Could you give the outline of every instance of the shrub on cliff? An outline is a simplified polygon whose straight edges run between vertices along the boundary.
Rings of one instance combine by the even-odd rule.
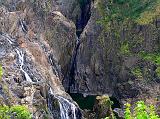
[[[138,101],[136,104],[136,108],[135,106],[134,111],[132,114],[130,109],[131,105],[128,103],[124,106],[126,106],[125,113],[125,119],[160,119],[160,117],[157,115],[156,114],[155,109],[153,105],[150,105],[148,108],[143,101]]]
[[[0,80],[2,78],[2,74],[3,74],[2,70],[2,66],[0,64]]]
[[[6,106],[0,106],[0,119],[31,119],[31,115],[27,108],[25,106],[17,105],[15,106],[10,106],[12,107]]]

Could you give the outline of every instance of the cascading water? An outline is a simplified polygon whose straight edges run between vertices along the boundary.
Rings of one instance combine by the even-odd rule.
[[[78,107],[68,99],[65,98],[59,95],[54,95],[54,94],[51,88],[50,89],[49,91],[50,95],[55,96],[53,97],[57,99],[59,104],[60,112],[61,119],[81,119],[82,117],[81,113]],[[52,106],[50,106],[51,109],[49,110],[52,110]]]
[[[65,83],[68,85],[67,90],[68,91],[70,92],[72,89],[73,88],[75,87],[75,79],[74,81],[75,77],[76,63],[77,63],[76,59],[78,51],[80,44],[80,40],[77,36],[76,43],[76,45],[71,59],[71,63],[68,74],[67,75],[65,78],[65,82],[66,80],[67,82],[68,83],[64,82]]]
[[[53,112],[52,101],[53,101],[52,98],[53,98],[57,99],[59,104],[60,114],[61,119],[81,119],[82,117],[82,115],[79,109],[71,100],[67,99],[62,96],[58,95],[55,95],[55,94],[52,89],[51,86],[48,92],[48,106],[51,113]],[[52,67],[53,72],[54,72],[57,77],[61,77],[61,73],[59,67],[55,62],[53,55],[49,53],[48,56],[48,60],[50,64]],[[77,45],[76,49],[78,50],[78,48],[80,44],[79,40],[78,39],[77,37]],[[75,55],[73,58],[73,62],[75,60],[76,56],[76,54],[77,52],[74,53]],[[73,66],[74,68],[74,65]]]
[[[77,119],[76,116],[76,109],[77,109],[75,105],[74,104],[70,102],[66,99],[62,97],[58,96],[57,98],[59,101],[60,108],[61,112],[61,119],[68,119],[72,118],[73,119]]]
[[[34,82],[32,80],[26,71],[23,69],[24,65],[24,58],[25,54],[24,54],[23,50],[17,47],[15,50],[17,54],[18,58],[18,64],[20,64],[20,70],[24,73],[26,81],[30,82]],[[11,38],[10,37],[8,34],[2,34],[2,36],[6,38],[8,42],[12,45],[15,44],[15,41]]]
[[[59,94],[54,94],[54,93],[50,87],[50,90],[48,91],[48,95],[51,95],[49,96],[48,97],[48,107],[50,111],[51,114],[52,112],[52,104],[53,100],[52,100],[51,96],[53,97],[58,100],[60,113],[60,119],[81,119],[82,117],[81,111],[79,110],[78,106],[71,101],[73,100],[67,99]],[[12,45],[16,54],[18,67],[22,72],[24,75],[27,82],[33,82],[33,80],[30,75],[35,72],[30,72],[26,69],[30,69],[29,65],[26,61],[27,54],[26,53],[25,49],[20,48],[17,43],[15,39],[11,38],[9,35],[5,34],[1,35],[6,38],[4,39],[7,39],[8,43]],[[54,73],[55,71],[56,76],[59,77],[60,73],[59,74],[59,69],[57,65],[57,64],[53,63],[55,62],[53,58],[53,56],[49,55],[48,58],[48,62],[49,60],[50,64],[53,68],[52,69]],[[40,80],[36,80],[37,83]],[[37,78],[36,76],[34,79]],[[78,44],[80,43],[78,42],[77,42]],[[33,99],[33,94],[32,97]]]
[[[19,49],[15,49],[18,56],[18,58],[20,65],[20,70],[24,73],[26,80],[26,81],[30,82],[34,82],[32,80],[26,71],[25,72],[23,68],[24,62],[24,55],[23,51]]]

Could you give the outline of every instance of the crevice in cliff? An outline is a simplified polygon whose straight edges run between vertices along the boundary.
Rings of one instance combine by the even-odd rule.
[[[76,33],[78,38],[79,38],[81,34],[83,31],[83,30],[87,24],[90,18],[91,14],[91,0],[79,0],[79,2],[81,10],[81,15],[80,19],[77,19],[76,24]]]
[[[63,84],[67,92],[70,93],[70,90],[75,89],[76,84],[75,83],[75,73],[77,65],[77,56],[78,50],[80,46],[81,41],[80,40],[80,36],[83,31],[83,30],[87,24],[90,18],[91,14],[91,0],[79,0],[79,2],[81,10],[81,15],[80,19],[77,20],[76,25],[76,33],[77,37],[75,47],[73,51],[73,52],[70,63],[68,72],[67,73],[63,81]]]

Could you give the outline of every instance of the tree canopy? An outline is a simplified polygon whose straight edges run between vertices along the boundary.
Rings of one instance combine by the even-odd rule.
[[[154,20],[156,16],[160,15],[160,1],[158,0],[107,0],[109,1],[100,0],[99,3],[99,7],[101,14],[102,12],[103,18],[103,22],[110,24],[111,22],[115,22],[122,23],[126,22],[126,20],[133,21],[140,24],[147,24],[153,21],[153,18]]]

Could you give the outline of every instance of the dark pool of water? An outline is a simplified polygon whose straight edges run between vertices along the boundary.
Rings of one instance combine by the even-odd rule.
[[[75,94],[71,93],[70,95],[75,102],[77,102],[77,103],[81,109],[87,109],[92,110],[96,100],[96,96],[95,95],[91,95],[84,97],[83,94],[76,94],[78,93]]]
[[[89,95],[85,97],[84,98],[83,94],[77,93],[70,93],[70,95],[75,102],[77,102],[77,103],[81,109],[84,109],[93,110],[94,105],[96,100],[96,95]],[[121,105],[119,101],[114,97],[110,97],[110,99],[113,103],[111,107],[113,108],[111,109],[117,108],[121,108]]]

